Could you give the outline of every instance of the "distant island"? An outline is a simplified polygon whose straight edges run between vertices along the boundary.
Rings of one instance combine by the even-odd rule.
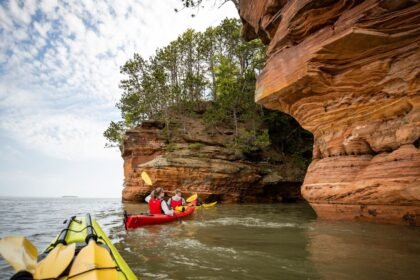
[[[72,195],[63,195],[62,198],[78,198],[78,196]]]

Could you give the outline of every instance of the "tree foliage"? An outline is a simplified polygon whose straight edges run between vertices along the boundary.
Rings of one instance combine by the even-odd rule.
[[[143,58],[140,54],[135,53],[119,70],[125,77],[119,84],[123,92],[120,101],[115,105],[120,109],[123,121],[118,127],[112,122],[104,135],[112,143],[121,143],[122,137],[115,136],[126,128],[135,127],[143,121],[151,119],[163,121],[169,127],[172,113],[189,114],[200,102],[213,100],[214,104],[206,114],[209,125],[216,125],[223,122],[235,128],[235,133],[238,134],[238,122],[250,111],[255,111],[256,106],[253,100],[255,85],[255,71],[261,69],[264,59],[265,47],[258,41],[246,43],[240,39],[240,21],[235,19],[226,19],[218,26],[209,28],[203,32],[199,32],[189,29],[165,47],[158,49],[154,55],[148,59]]]
[[[109,127],[105,130],[103,134],[106,139],[110,142],[106,144],[106,147],[114,147],[122,143],[123,139],[123,135],[125,131],[125,127],[123,122],[122,121],[118,122],[111,121]]]
[[[250,154],[266,148],[271,143],[275,144],[280,154],[295,154],[299,157],[309,158],[306,149],[310,152],[312,140],[293,118],[285,114],[264,109],[254,102],[256,76],[261,70],[265,62],[265,46],[258,40],[244,42],[240,37],[241,21],[234,19],[225,19],[219,26],[210,27],[203,32],[199,32],[189,29],[165,47],[158,49],[152,57],[145,59],[139,54],[134,54],[119,70],[124,76],[120,83],[122,95],[116,106],[121,111],[122,121],[112,122],[103,135],[109,140],[109,146],[116,146],[122,143],[125,130],[135,127],[145,120],[163,121],[166,125],[164,130],[170,140],[171,132],[171,120],[175,115],[191,116],[204,102],[211,103],[202,116],[206,124],[216,130],[221,127],[233,131],[234,139],[228,146]]]
[[[235,6],[238,11],[239,9],[239,0],[181,0],[183,10],[185,8],[194,10],[199,11],[200,8],[204,8],[205,4],[208,3],[212,4],[213,6],[216,5],[220,7],[229,2],[232,2]],[[175,12],[177,12],[181,9],[175,9]],[[195,14],[191,14],[192,17],[195,17]]]

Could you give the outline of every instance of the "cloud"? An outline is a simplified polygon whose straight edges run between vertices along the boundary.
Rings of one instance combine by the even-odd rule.
[[[5,8],[1,6],[0,7],[0,21],[2,25],[3,28],[7,28],[7,30],[9,30],[13,28],[13,22],[11,18],[9,16]]]
[[[159,47],[164,46],[188,28],[193,27],[199,30],[218,23],[227,16],[237,16],[232,4],[219,9],[215,7],[205,10],[201,10],[195,18],[190,17],[191,10],[175,13],[174,8],[180,7],[180,0],[157,1],[153,0],[131,1],[112,0],[95,2],[90,0],[78,1],[34,0],[0,2],[0,133],[5,134],[27,147],[55,158],[66,159],[83,158],[87,160],[107,158],[108,150],[103,149],[105,140],[102,135],[109,121],[119,118],[119,112],[113,107],[121,94],[118,84],[122,78],[119,72],[119,67],[136,52],[147,58]]]
[[[122,162],[118,149],[104,149],[105,140],[102,134],[111,120],[118,120],[120,114],[114,106],[121,94],[118,84],[122,78],[118,68],[136,52],[146,58],[153,54],[158,47],[163,47],[188,28],[203,30],[208,26],[218,24],[223,18],[237,16],[237,12],[230,3],[219,9],[212,7],[201,9],[195,18],[190,17],[191,11],[174,12],[174,8],[180,8],[180,0],[124,0],[93,1],[47,0],[21,0],[0,1],[0,191],[0,195],[31,195],[54,196],[62,194],[71,194],[91,196],[118,196],[121,190]]]
[[[36,6],[35,1],[29,1],[21,2],[10,0],[8,4],[9,8],[10,11],[13,17],[17,20],[18,24],[26,25],[30,23],[31,21],[32,16],[35,12],[36,10]]]
[[[67,29],[69,33],[66,35],[70,36],[74,35],[75,36],[79,36],[83,37],[83,36],[85,32],[85,26],[83,22],[80,18],[73,14],[66,14],[63,18]]]
[[[8,131],[9,135],[18,140],[23,144],[53,157],[70,160],[81,160],[103,158],[109,158],[110,154],[104,153],[103,149],[105,142],[102,136],[102,132],[105,128],[103,123],[98,122],[72,115],[58,114],[59,115],[49,114],[47,115],[39,114],[31,117],[19,120],[7,121],[1,123],[0,128]]]
[[[54,12],[57,7],[58,3],[57,0],[42,0],[40,3],[40,9],[47,15]]]
[[[24,157],[23,153],[21,152],[17,149],[7,144],[5,145],[0,146],[0,153],[2,156],[2,160],[8,162],[12,161],[13,160],[20,159]]]
[[[49,22],[34,22],[34,29],[38,32],[41,37],[46,39],[48,38],[47,34],[48,32],[51,28],[51,23]]]
[[[0,111],[2,115],[0,122],[0,130],[19,143],[32,149],[55,158],[70,160],[108,159],[114,155],[104,150],[105,140],[102,136],[103,131],[105,130],[108,122],[106,119],[97,118],[95,113],[101,112],[106,116],[105,112],[109,109],[108,104],[103,105],[99,103],[92,106],[94,112],[91,112],[77,101],[75,105],[67,103],[60,104],[61,100],[47,99],[43,98],[39,92],[29,92],[15,88],[6,89],[0,84]]]

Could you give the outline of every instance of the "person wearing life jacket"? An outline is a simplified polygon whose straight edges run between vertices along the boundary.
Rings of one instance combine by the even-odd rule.
[[[169,209],[168,205],[163,198],[165,194],[163,188],[159,187],[152,191],[150,195],[145,198],[145,201],[148,203],[149,207],[149,213],[152,214],[163,214],[172,216],[173,215],[173,211]]]
[[[167,203],[168,205],[171,209],[175,209],[178,206],[182,206],[186,204],[186,202],[184,198],[183,198],[180,190],[178,189],[175,190],[175,195],[170,198]]]

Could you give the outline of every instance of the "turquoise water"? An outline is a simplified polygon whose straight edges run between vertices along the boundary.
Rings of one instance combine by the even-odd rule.
[[[25,235],[41,250],[46,246],[62,227],[63,220],[73,215],[82,215],[89,212],[96,218],[134,271],[142,279],[420,279],[420,229],[401,226],[358,223],[323,221],[317,220],[311,208],[306,203],[290,204],[263,204],[221,205],[215,208],[197,211],[192,218],[183,222],[148,227],[126,232],[122,223],[122,213],[124,209],[131,213],[138,213],[146,210],[146,204],[122,204],[119,199],[89,199],[67,198],[58,199],[0,198],[0,237],[11,235]],[[13,272],[4,261],[0,260],[0,279],[8,279]]]

